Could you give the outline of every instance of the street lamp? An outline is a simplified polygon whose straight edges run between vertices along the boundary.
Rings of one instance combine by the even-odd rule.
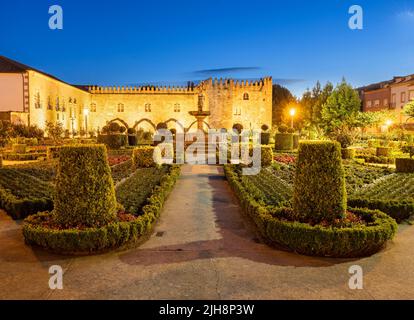
[[[294,126],[294,117],[296,114],[296,109],[293,108],[289,110],[291,111],[289,112],[291,117],[291,128],[295,127]]]

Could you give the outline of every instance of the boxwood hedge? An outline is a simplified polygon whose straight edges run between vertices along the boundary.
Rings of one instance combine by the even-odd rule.
[[[269,243],[297,253],[308,255],[348,258],[366,256],[374,253],[383,248],[387,241],[393,239],[398,227],[394,219],[377,210],[361,209],[351,209],[353,213],[362,217],[367,221],[367,225],[360,225],[353,228],[336,228],[330,227],[314,226],[304,223],[288,221],[282,218],[287,214],[292,214],[292,209],[288,208],[280,208],[269,206],[264,206],[258,203],[248,191],[244,187],[234,166],[226,165],[224,169],[227,180],[237,196],[245,213],[251,218],[264,240]]]
[[[92,227],[85,229],[72,229],[58,230],[49,228],[44,226],[43,222],[48,221],[54,217],[52,213],[42,213],[26,218],[23,225],[23,233],[26,243],[29,245],[39,246],[46,250],[60,254],[69,254],[73,255],[90,254],[105,252],[112,249],[133,245],[140,241],[146,235],[151,231],[154,223],[159,217],[163,204],[174,186],[176,181],[180,175],[180,166],[170,166],[169,172],[161,180],[160,185],[154,188],[152,194],[148,197],[147,202],[139,216],[135,220],[128,222],[113,222],[101,227]]]

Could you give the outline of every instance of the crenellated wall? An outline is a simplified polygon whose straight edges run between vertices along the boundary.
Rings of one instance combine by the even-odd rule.
[[[259,81],[236,81],[232,79],[208,79],[193,87],[187,86],[113,86],[109,87],[91,86],[82,88],[69,85],[54,78],[29,70],[30,106],[30,122],[44,128],[46,121],[63,122],[65,129],[78,131],[87,127],[88,131],[101,129],[110,122],[116,120],[130,128],[134,127],[153,131],[158,123],[164,122],[168,123],[169,128],[176,128],[180,131],[184,128],[196,129],[194,123],[196,119],[188,113],[198,109],[199,94],[205,96],[204,111],[210,111],[211,115],[205,119],[210,128],[222,128],[231,129],[235,123],[241,123],[245,129],[259,129],[264,123],[271,127],[272,111],[272,78],[265,78]],[[59,97],[59,106],[56,105]]]

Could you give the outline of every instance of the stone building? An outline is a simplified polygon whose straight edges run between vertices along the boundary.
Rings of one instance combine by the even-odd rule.
[[[272,78],[268,77],[255,81],[238,81],[231,79],[207,79],[196,85],[178,87],[174,86],[112,87],[86,86],[71,85],[53,76],[0,55],[0,117],[16,122],[18,121],[44,128],[47,121],[62,123],[65,129],[72,132],[100,130],[110,122],[118,122],[128,128],[140,128],[153,131],[159,123],[167,123],[168,127],[183,130],[197,129],[197,121],[190,111],[197,111],[200,98],[203,102],[203,110],[209,113],[204,122],[204,128],[231,129],[234,124],[240,124],[246,129],[259,129],[264,124],[272,126]]]
[[[403,113],[404,106],[409,102],[414,100],[414,75],[409,75],[407,76],[401,76],[395,77],[391,80],[385,81],[367,86],[359,89],[361,95],[364,112],[369,112],[385,110],[390,110],[395,112],[400,123],[406,123],[407,118]]]

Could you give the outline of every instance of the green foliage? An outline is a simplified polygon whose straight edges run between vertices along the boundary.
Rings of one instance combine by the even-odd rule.
[[[279,133],[282,133],[283,134],[288,132],[289,127],[287,125],[283,124],[281,124],[278,128]]]
[[[356,208],[368,208],[374,210],[379,210],[385,213],[394,219],[399,223],[407,219],[414,214],[414,201],[408,201],[404,200],[400,201],[396,200],[388,200],[372,199],[354,198],[350,198],[348,202],[349,205]]]
[[[108,161],[106,148],[102,145],[84,145],[82,146],[65,146],[60,149],[58,166],[56,180],[56,189],[54,199],[54,212],[58,223],[62,226],[67,228],[80,225],[90,227],[103,226],[115,220],[117,204],[115,194],[114,186]]]
[[[0,207],[6,211],[13,219],[20,219],[40,211],[49,210],[53,208],[52,196],[53,190],[52,185],[17,169],[1,168],[0,171]]]
[[[55,123],[51,122],[46,122],[46,127],[45,131],[49,138],[53,139],[53,140],[55,144],[59,144],[61,141],[65,131],[63,127],[63,124],[59,122]]]
[[[397,158],[396,161],[396,172],[401,173],[414,173],[414,159],[410,158]]]
[[[303,216],[308,221],[314,221],[317,223],[323,221],[331,222],[336,219],[340,219],[345,217],[347,196],[346,191],[344,169],[342,165],[341,154],[341,149],[339,143],[328,141],[310,141],[308,142],[302,142],[299,147],[293,203],[293,207],[296,214]]]
[[[156,151],[156,147],[145,146],[143,147],[139,147],[134,149],[132,157],[133,165],[136,168],[143,168],[156,167],[157,165],[155,161],[154,160],[154,154]]]
[[[158,218],[166,198],[167,198],[180,174],[180,168],[176,166],[171,166],[167,174],[160,180],[160,185],[154,188],[152,193],[147,199],[147,203],[142,209],[142,214],[134,220],[126,222],[116,221],[101,227],[93,227],[85,229],[71,229],[59,230],[45,226],[45,222],[53,221],[54,216],[48,213],[42,213],[30,217],[25,220],[23,226],[23,233],[26,243],[30,245],[40,246],[44,249],[60,254],[90,254],[108,251],[108,250],[138,243],[143,237],[151,232],[154,223]]]
[[[342,148],[341,151],[342,159],[354,159],[355,157],[355,153],[356,155],[355,149],[346,148]]]
[[[410,102],[404,106],[404,114],[410,118],[414,118],[414,101],[412,101]]]
[[[263,145],[261,147],[261,166],[264,167],[270,166],[273,162],[273,150],[271,146]]]
[[[161,180],[168,172],[169,168],[165,165],[160,168],[143,168],[137,169],[131,177],[117,187],[116,192],[117,199],[123,206],[127,212],[138,216],[141,212],[142,207],[149,195],[153,192],[153,188],[159,184]]]
[[[345,149],[349,147],[353,144],[353,138],[350,134],[344,133],[340,133],[335,136],[335,140],[339,142],[342,148]]]
[[[308,89],[303,95],[300,102],[301,107],[305,124],[311,129],[312,134],[319,135],[321,134],[322,114],[322,107],[326,102],[328,98],[332,93],[333,89],[333,85],[329,82],[322,88],[319,80],[314,87],[310,90]]]
[[[282,121],[283,115],[290,104],[296,101],[295,97],[292,94],[288,89],[284,87],[274,83],[272,93],[272,122],[275,124],[280,124]]]
[[[128,145],[128,136],[123,134],[114,134],[110,134],[98,135],[97,143],[104,144],[110,149],[114,149],[115,150],[119,149]]]
[[[344,79],[335,89],[322,107],[322,117],[327,133],[336,132],[344,132],[350,130],[354,125],[355,118],[360,110],[361,102],[357,91],[352,88]]]
[[[277,133],[275,136],[275,149],[279,151],[284,150],[293,150],[293,134],[289,133]]]
[[[376,156],[379,157],[389,157],[392,150],[391,148],[387,147],[377,147],[376,150]]]
[[[367,225],[360,225],[353,227],[336,228],[332,227],[327,228],[318,225],[314,226],[304,223],[287,221],[285,217],[293,214],[292,210],[288,208],[274,208],[265,206],[255,199],[250,190],[246,190],[234,166],[226,165],[224,169],[228,182],[238,197],[245,213],[251,218],[260,233],[268,242],[302,254],[319,256],[340,257],[357,257],[370,255],[378,251],[385,245],[387,241],[393,238],[397,230],[397,226],[394,220],[383,213],[376,211],[372,211],[365,209],[352,209],[352,212],[367,221]]]
[[[116,184],[122,180],[130,176],[134,173],[135,169],[132,165],[132,160],[128,160],[121,163],[111,167],[111,174],[115,184]]]

